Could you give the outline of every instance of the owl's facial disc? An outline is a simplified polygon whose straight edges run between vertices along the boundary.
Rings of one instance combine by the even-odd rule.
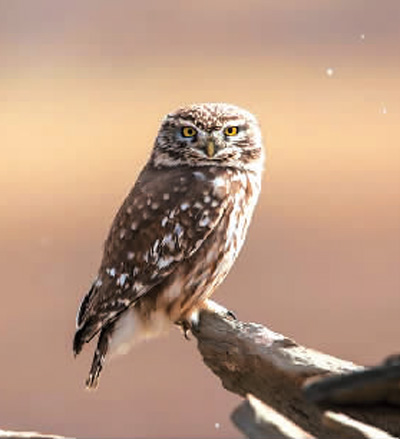
[[[162,125],[156,140],[153,156],[153,161],[156,166],[177,166],[181,165],[196,166],[209,166],[232,167],[249,170],[258,169],[262,166],[263,157],[261,133],[256,119],[247,111],[229,104],[207,103],[205,104],[194,104],[186,107],[182,107],[167,116]]]
[[[196,158],[203,158],[209,160],[215,159],[219,161],[224,158],[232,154],[228,151],[234,147],[237,140],[244,141],[247,137],[247,126],[244,121],[238,120],[222,126],[214,127],[206,131],[199,127],[182,121],[182,126],[177,127],[177,141],[186,146]]]

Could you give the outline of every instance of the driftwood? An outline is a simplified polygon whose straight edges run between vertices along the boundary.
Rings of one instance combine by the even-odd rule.
[[[224,387],[228,390],[242,396],[247,399],[232,414],[232,421],[246,436],[253,439],[264,438],[387,438],[400,436],[400,408],[397,404],[400,400],[400,365],[395,357],[382,366],[366,368],[299,345],[294,341],[259,324],[241,322],[220,314],[202,311],[199,326],[193,333],[198,342],[198,347],[205,363],[221,380]]]
[[[259,324],[240,322],[218,306],[211,311],[201,311],[198,327],[192,331],[198,342],[198,348],[206,365],[220,378],[225,389],[246,398],[232,413],[232,421],[248,438],[255,439],[297,439],[392,438],[400,436],[400,357],[394,356],[385,361],[383,365],[367,368],[299,345],[294,341]],[[13,432],[0,430],[0,438],[66,439],[59,436],[34,433]]]

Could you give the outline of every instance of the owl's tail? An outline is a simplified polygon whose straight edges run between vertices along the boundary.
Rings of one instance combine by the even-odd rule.
[[[114,326],[115,325],[111,324],[102,329],[99,337],[97,346],[94,355],[89,375],[86,381],[86,388],[89,390],[95,390],[98,386],[100,373],[101,373],[105,359],[109,346],[110,341]]]
[[[80,353],[82,349],[84,344],[88,342],[98,333],[101,328],[101,322],[97,319],[91,317],[76,331],[73,342],[73,352],[76,357]]]

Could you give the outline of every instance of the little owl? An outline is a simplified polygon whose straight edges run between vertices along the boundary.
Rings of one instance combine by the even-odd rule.
[[[103,257],[97,277],[81,304],[77,316],[77,327],[73,344],[74,355],[78,355],[83,346],[99,333],[98,341],[89,375],[86,384],[88,388],[96,388],[106,354],[125,353],[131,344],[160,334],[173,324],[179,324],[186,331],[198,323],[199,310],[218,306],[208,299],[230,270],[242,246],[259,195],[263,162],[263,150],[260,129],[254,116],[241,108],[223,103],[206,103],[183,107],[165,117],[159,130],[151,156],[115,217],[105,244]]]

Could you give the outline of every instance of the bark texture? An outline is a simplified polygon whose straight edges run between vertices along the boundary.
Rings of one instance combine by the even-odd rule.
[[[248,438],[275,437],[333,438],[396,437],[400,434],[400,411],[397,404],[400,399],[400,367],[395,357],[384,365],[373,368],[367,368],[317,351],[300,345],[294,341],[259,324],[241,322],[220,314],[205,311],[201,313],[199,327],[193,332],[198,341],[198,348],[206,365],[220,378],[224,388],[247,399],[232,415],[233,421]]]

